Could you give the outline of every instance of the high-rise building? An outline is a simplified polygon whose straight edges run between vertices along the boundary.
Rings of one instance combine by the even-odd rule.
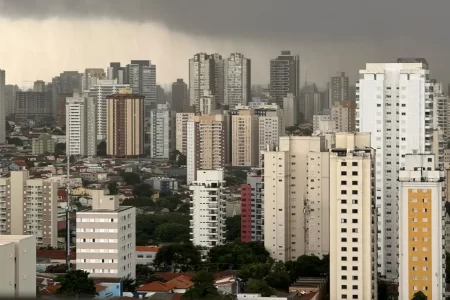
[[[433,128],[438,129],[438,134],[437,138],[440,138],[441,145],[436,146],[441,150],[436,153],[440,159],[438,163],[442,164],[443,159],[443,155],[442,150],[447,147],[447,143],[450,137],[450,105],[449,96],[444,93],[442,83],[432,80],[433,86],[433,102],[432,106],[433,110]]]
[[[96,104],[92,97],[86,97],[75,92],[73,97],[68,97],[66,104],[66,152],[68,155],[83,156],[96,156],[97,152],[96,113]]]
[[[284,118],[285,126],[288,127],[294,126],[298,124],[298,114],[299,110],[298,105],[298,98],[296,97],[291,93],[287,94],[283,99],[283,106]]]
[[[225,243],[226,224],[225,226],[226,215],[225,211],[226,203],[223,192],[225,185],[223,174],[223,170],[198,170],[196,180],[190,184],[189,189],[191,192],[191,212],[190,239],[194,245],[204,247],[208,249],[221,244]]]
[[[175,113],[171,110],[169,102],[165,104],[157,104],[157,108],[150,111],[150,157],[153,159],[164,159],[168,160],[172,151],[174,150],[175,144],[175,132],[174,128],[175,122]]]
[[[292,55],[290,51],[281,51],[281,55],[276,58],[270,61],[270,95],[273,99],[279,106],[279,107],[283,108],[283,98],[289,94],[293,94],[295,96],[299,96],[300,92],[299,83],[300,85],[300,77],[299,72],[300,68],[298,55]]]
[[[284,261],[295,260],[300,256],[313,254],[319,257],[329,253],[330,212],[329,207],[329,155],[325,148],[325,138],[321,136],[286,136],[280,137],[279,146],[275,150],[268,147],[267,151],[262,152],[264,159],[264,206],[264,244],[273,259]]]
[[[199,170],[212,170],[223,169],[227,161],[227,157],[226,153],[229,142],[228,131],[228,122],[226,116],[222,115],[208,115],[204,116],[194,116],[192,121],[187,121],[187,183],[189,184],[195,181]]]
[[[231,115],[231,160],[232,166],[259,166],[259,157],[260,153],[259,118],[255,110],[247,106],[242,106],[238,105],[235,110],[230,111]]]
[[[118,94],[107,96],[107,155],[115,157],[136,157],[144,154],[144,96],[134,94],[130,88],[124,88],[119,90]]]
[[[33,87],[33,91],[36,92],[45,92],[46,90],[46,86],[44,81],[42,80],[38,80],[34,82]]]
[[[156,108],[157,101],[156,78],[156,65],[151,64],[151,61],[147,60],[132,60],[129,65],[128,63],[126,72],[128,76],[128,83],[132,89],[134,94],[141,95],[145,97],[144,103],[145,111],[145,116],[148,117],[150,113],[150,109]]]
[[[119,84],[126,84],[128,81],[127,71],[125,67],[121,67],[121,63],[119,62],[111,62],[109,67],[107,69],[107,79],[110,80],[117,80],[118,85]]]
[[[91,195],[92,197],[92,209],[90,209],[76,212],[76,239],[77,259],[76,266],[78,270],[83,270],[89,272],[91,277],[112,278],[135,278],[136,274],[136,257],[135,253],[136,245],[136,208],[129,206],[119,206],[119,200],[117,195],[105,195],[105,191],[103,190],[94,190]]]
[[[330,229],[330,294],[335,299],[377,299],[377,248],[376,240],[377,230],[374,185],[375,151],[371,146],[370,133],[336,133],[336,148],[330,149],[330,191],[329,195]]]
[[[106,79],[106,74],[103,68],[87,68],[82,76],[82,83],[81,92],[88,91],[92,87],[98,84],[98,80],[102,80]]]
[[[345,100],[349,100],[349,80],[348,76],[346,76],[345,72],[340,72],[342,73],[339,73],[335,76],[331,77],[331,82],[329,88],[329,94],[328,101],[329,99],[328,107],[326,108],[330,108],[335,104],[333,103],[343,101]]]
[[[156,85],[157,102],[157,104],[165,104],[166,102],[165,98],[165,94],[164,87],[163,89],[160,85]]]
[[[15,113],[15,106],[16,92],[20,90],[19,89],[17,85],[5,85],[5,116],[9,116]]]
[[[117,78],[112,80],[98,80],[96,85],[95,85],[89,89],[88,96],[93,98],[96,105],[97,138],[98,142],[106,139],[107,131],[107,102],[106,97],[118,93],[120,89],[129,87],[129,84],[118,84]]]
[[[178,112],[183,112],[183,107],[188,106],[190,106],[189,96],[188,91],[187,84],[182,80],[184,79],[177,79],[177,81],[172,83],[172,108],[175,112],[180,113]]]
[[[31,235],[0,235],[0,264],[3,270],[2,275],[2,279],[0,282],[0,296],[11,299],[31,298],[29,299],[36,298],[36,237]]]
[[[47,101],[45,92],[35,92],[29,91],[25,92],[21,91],[16,91],[15,112],[15,122],[19,123],[22,122],[27,122],[32,119],[34,122],[38,122],[51,115],[51,109],[50,105]]]
[[[5,83],[6,72],[5,71],[0,69],[0,144],[4,144],[6,141],[6,131],[5,127],[6,117],[6,106]]]
[[[234,109],[238,105],[247,105],[251,100],[251,60],[244,57],[244,55],[240,53],[232,53],[229,58],[224,60],[224,104],[228,105],[230,109]]]
[[[81,93],[82,91],[82,80],[83,74],[76,71],[64,71],[64,72],[60,74],[59,78],[55,80],[58,82],[59,88],[59,93],[62,94],[72,94],[75,92]]]
[[[57,101],[58,106],[57,117],[57,125],[61,127],[66,125],[66,106],[67,98],[73,97],[73,94],[59,94],[58,97]]]
[[[55,149],[55,141],[50,134],[46,133],[44,133],[39,135],[39,137],[33,138],[32,141],[32,155],[41,155],[50,154],[54,153]]]
[[[336,127],[336,132],[355,132],[355,124],[356,102],[349,100],[343,100],[341,101],[335,101],[331,108],[331,119],[334,123]]]
[[[371,145],[376,151],[376,179],[375,183],[376,201],[378,212],[378,255],[379,273],[388,278],[398,278],[398,252],[397,243],[399,239],[398,229],[398,204],[397,195],[398,185],[397,180],[398,170],[405,167],[405,155],[417,151],[421,153],[431,153],[433,142],[433,126],[430,87],[428,64],[424,59],[399,59],[397,63],[368,63],[365,70],[360,70],[360,78],[357,88],[356,131],[371,133]]]
[[[256,241],[260,242],[264,240],[264,205],[263,207],[264,195],[263,182],[261,174],[253,173],[247,173],[247,183],[242,185],[241,186],[241,242],[251,242]]]
[[[285,127],[283,115],[283,110],[278,108],[277,104],[273,104],[269,105],[262,105],[254,110],[255,114],[258,116],[259,148],[258,152],[259,160],[259,166],[263,163],[261,155],[261,151],[265,151],[267,148],[267,146],[274,147],[278,147],[279,137],[285,135]]]
[[[189,121],[193,121],[194,119],[195,114],[193,113],[186,113],[180,112],[176,114],[176,150],[180,151],[182,154],[187,155],[187,146],[188,142],[187,137],[187,125]]]
[[[313,84],[304,87],[301,92],[299,112],[301,113],[303,122],[312,123],[314,115],[318,115],[322,114],[323,110],[323,106],[322,95],[315,84]]]
[[[32,235],[36,236],[36,242],[38,247],[50,246],[54,247],[58,247],[57,236],[57,183],[42,179],[30,179],[29,172],[25,171],[11,171],[11,176],[8,178],[0,178],[0,193],[2,196],[0,199],[0,206],[6,209],[5,211],[0,211],[0,235]]]
[[[196,110],[198,114],[203,115],[208,115],[217,109],[216,108],[215,95],[214,95],[208,90],[204,91],[203,95],[199,98],[198,106]]]
[[[404,300],[412,299],[414,294],[421,290],[429,299],[445,299],[445,254],[444,250],[445,240],[445,224],[444,220],[446,213],[445,202],[445,175],[444,171],[436,169],[433,154],[415,154],[406,154],[405,161],[405,167],[399,171],[399,299]]]

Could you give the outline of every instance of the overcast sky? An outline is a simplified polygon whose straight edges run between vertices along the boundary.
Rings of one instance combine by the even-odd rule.
[[[306,69],[308,82],[316,82],[323,86],[331,75],[339,71],[347,71],[354,81],[358,71],[367,62],[389,62],[398,57],[425,57],[429,62],[433,77],[447,83],[450,79],[450,40],[447,33],[450,27],[450,0],[227,0],[4,0],[0,0],[0,68],[7,71],[7,83],[26,85],[28,81],[40,79],[47,81],[64,70],[83,70],[89,67],[107,67],[111,61],[119,61],[126,65],[131,59],[148,59],[157,65],[157,83],[169,83],[180,77],[188,81],[188,59],[196,52],[216,52],[226,56],[232,52],[240,52],[252,60],[252,83],[268,83],[269,59],[277,56],[281,50],[289,50],[301,56],[301,82],[305,81]]]

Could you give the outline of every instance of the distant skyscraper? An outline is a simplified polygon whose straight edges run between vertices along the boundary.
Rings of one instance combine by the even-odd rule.
[[[25,92],[19,91],[16,93],[15,110],[15,122],[25,122],[29,120],[39,121],[46,117],[50,116],[50,105],[47,101],[45,92],[33,92],[29,91]]]
[[[131,88],[124,88],[119,90],[119,93],[107,97],[107,155],[114,157],[136,157],[144,155],[144,96],[133,94]]]
[[[184,79],[177,79],[177,81],[172,84],[172,109],[176,112],[182,112],[184,106],[189,106],[190,104],[188,91],[187,84],[182,80]]]
[[[345,75],[344,71],[336,76],[331,77],[331,82],[329,88],[329,102],[327,106],[327,108],[331,108],[333,106],[334,102],[340,101],[349,100],[349,80],[348,76]]]
[[[339,132],[355,132],[355,118],[356,102],[349,100],[344,100],[342,101],[335,101],[331,109],[331,120],[334,122],[336,131]]]
[[[111,62],[110,65],[107,70],[107,79],[110,80],[117,80],[118,85],[119,84],[125,84],[128,82],[128,78],[125,67],[121,67],[121,63],[119,62]]]
[[[128,77],[128,83],[132,89],[134,94],[141,95],[145,97],[144,105],[145,109],[145,116],[148,117],[151,109],[156,107],[157,102],[156,79],[156,66],[151,64],[150,60],[132,60],[130,64],[127,65],[126,70]]]
[[[300,82],[300,77],[299,73],[300,69],[299,60],[299,55],[291,55],[291,51],[281,51],[281,55],[276,58],[270,61],[270,95],[280,108],[283,108],[283,98],[287,96],[287,94],[291,93],[295,96],[299,96],[300,90],[299,86]]]
[[[5,84],[6,71],[0,69],[0,144],[4,144],[6,140],[5,121],[6,121],[5,116],[6,118],[6,109],[7,105],[6,105]]]
[[[157,99],[157,104],[164,104],[166,103],[165,98],[165,94],[164,87],[163,89],[160,85],[156,85]]]
[[[188,142],[187,137],[187,122],[195,120],[194,119],[195,114],[193,113],[187,113],[179,112],[181,113],[176,113],[176,150],[180,151],[182,154],[187,155],[187,146]]]
[[[15,113],[15,106],[16,92],[20,90],[19,89],[17,85],[5,85],[5,115],[7,116],[11,115]]]
[[[150,111],[150,158],[155,159],[169,159],[170,153],[174,150],[175,144],[175,113],[171,110],[170,106],[167,102],[166,104],[157,104],[157,108]]]
[[[260,153],[259,144],[260,140],[259,139],[260,129],[259,118],[255,110],[250,108],[247,106],[237,106],[235,110],[231,111],[231,142],[232,166],[238,166],[255,167],[259,165],[259,151]]]
[[[45,82],[41,80],[38,80],[34,82],[33,87],[33,91],[36,92],[45,92],[46,88],[45,86]]]
[[[298,97],[296,97],[292,94],[290,93],[288,94],[283,99],[283,109],[285,126],[287,127],[294,126],[298,124],[298,111],[299,113],[298,104]]]
[[[82,76],[82,86],[81,91],[83,92],[90,89],[93,86],[97,84],[98,80],[106,79],[106,75],[104,69],[100,68],[87,68]]]
[[[73,94],[74,92],[75,91],[82,92],[82,80],[83,74],[76,71],[65,71],[59,75],[59,93],[62,94]]]
[[[301,92],[299,105],[300,104],[299,110],[302,117],[302,122],[312,123],[314,115],[322,114],[323,108],[322,93],[320,93],[315,83],[310,85],[304,86]]]
[[[230,109],[234,109],[238,105],[247,105],[251,100],[251,60],[246,58],[241,53],[232,53],[229,58],[224,60],[224,104],[228,105]]]

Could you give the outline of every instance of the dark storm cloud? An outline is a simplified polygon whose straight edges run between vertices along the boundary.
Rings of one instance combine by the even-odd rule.
[[[439,30],[446,31],[450,22],[447,15],[450,8],[450,1],[446,0],[280,0],[37,0],[0,0],[0,16],[12,19],[86,18],[90,19],[107,18],[136,22],[153,22],[161,24],[172,30],[185,33],[237,38],[287,38],[303,40],[323,38],[341,40],[353,40],[357,39],[377,41],[399,39],[413,39],[440,40]]]

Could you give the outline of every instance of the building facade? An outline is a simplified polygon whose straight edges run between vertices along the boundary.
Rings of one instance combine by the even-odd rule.
[[[329,88],[329,94],[328,101],[329,99],[328,108],[334,107],[333,106],[336,102],[340,102],[345,100],[349,100],[349,78],[350,77],[346,76],[345,72],[341,72],[336,75],[337,76],[332,76]]]
[[[15,111],[15,121],[19,123],[23,122],[27,122],[30,120],[37,122],[51,115],[51,110],[50,103],[47,101],[45,92],[18,91],[16,92]]]
[[[270,60],[270,95],[274,101],[278,104],[280,108],[284,108],[283,105],[283,98],[292,93],[294,97],[299,96],[300,90],[299,86],[300,84],[300,72],[299,55],[292,55],[290,51],[281,51],[281,55],[274,59]]]
[[[177,113],[183,112],[183,108],[186,106],[190,106],[189,96],[187,84],[182,80],[184,79],[177,79],[177,81],[172,83],[172,103],[171,103],[173,110]]]
[[[263,208],[264,196],[263,181],[262,176],[255,173],[247,173],[247,184],[243,184],[241,187],[241,242],[259,242],[264,241],[264,206]]]
[[[298,98],[293,95],[292,93],[288,93],[283,99],[283,106],[284,118],[285,126],[288,127],[294,126],[298,124],[298,115],[299,109],[298,104]]]
[[[32,155],[37,155],[50,154],[54,153],[55,149],[56,142],[55,141],[50,134],[40,134],[38,138],[33,138],[32,141]]]
[[[6,141],[6,131],[5,127],[6,117],[7,110],[6,109],[7,106],[6,101],[5,87],[6,73],[5,71],[0,69],[0,144],[4,144]]]
[[[129,88],[119,90],[119,93],[107,97],[107,155],[115,157],[137,157],[144,154],[144,96],[133,94]]]
[[[126,206],[119,206],[119,200],[117,195],[105,195],[104,190],[97,190],[92,193],[92,209],[77,212],[76,216],[77,220],[76,237],[77,261],[76,266],[78,270],[83,270],[89,272],[91,277],[112,278],[124,278],[129,276],[134,279],[136,275],[136,238],[135,234],[136,230],[136,211],[134,207]]]
[[[157,101],[156,80],[156,65],[152,64],[150,60],[132,60],[131,63],[126,66],[126,73],[128,81],[127,82],[130,86],[134,94],[138,94],[144,96],[144,101],[145,117],[148,118],[151,109],[156,108]]]
[[[336,299],[377,299],[377,251],[376,237],[377,231],[375,197],[373,188],[374,184],[375,150],[371,148],[370,133],[336,133],[336,148],[330,149],[330,277],[330,294]]]
[[[244,57],[244,55],[240,53],[232,53],[229,58],[224,60],[224,103],[229,106],[230,109],[234,109],[238,105],[247,105],[251,100],[251,60]]]
[[[157,108],[150,111],[150,158],[157,159],[164,159],[168,160],[172,151],[175,150],[175,132],[174,127],[175,123],[175,113],[172,111],[169,103],[164,104],[157,104]]]
[[[193,113],[187,113],[181,112],[176,114],[176,150],[181,151],[179,152],[187,156],[187,146],[188,142],[187,137],[187,125],[189,121],[193,121],[195,114]]]
[[[277,147],[279,142],[279,137],[285,135],[285,125],[283,115],[283,110],[278,108],[277,104],[265,105],[255,109],[255,113],[258,117],[259,148],[258,152],[259,160],[259,167],[262,163],[261,151],[266,150],[268,145],[272,147]]]
[[[399,300],[411,300],[416,292],[421,291],[430,299],[444,299],[445,285],[445,208],[445,196],[444,192],[445,178],[444,171],[436,170],[433,154],[426,155],[425,154],[407,154],[405,158],[405,168],[399,171]]]
[[[231,115],[231,150],[232,166],[259,166],[259,161],[260,151],[259,146],[260,142],[259,131],[259,117],[254,110],[247,106],[237,106],[235,110],[230,111]]]
[[[30,179],[28,171],[11,171],[10,178],[0,178],[0,206],[2,209],[0,212],[0,235],[32,235],[36,236],[36,243],[38,247],[43,247],[48,246],[57,247],[57,183],[42,179]]]
[[[331,109],[331,120],[334,122],[336,131],[339,132],[355,132],[355,126],[356,102],[349,100],[343,100],[341,101],[337,101],[333,102]]]
[[[226,224],[225,226],[226,214],[225,212],[226,202],[223,192],[225,184],[223,176],[223,170],[198,170],[196,180],[190,184],[189,189],[191,193],[191,205],[190,216],[191,214],[190,228],[191,240],[194,245],[204,247],[208,249],[221,244],[225,243]]]

